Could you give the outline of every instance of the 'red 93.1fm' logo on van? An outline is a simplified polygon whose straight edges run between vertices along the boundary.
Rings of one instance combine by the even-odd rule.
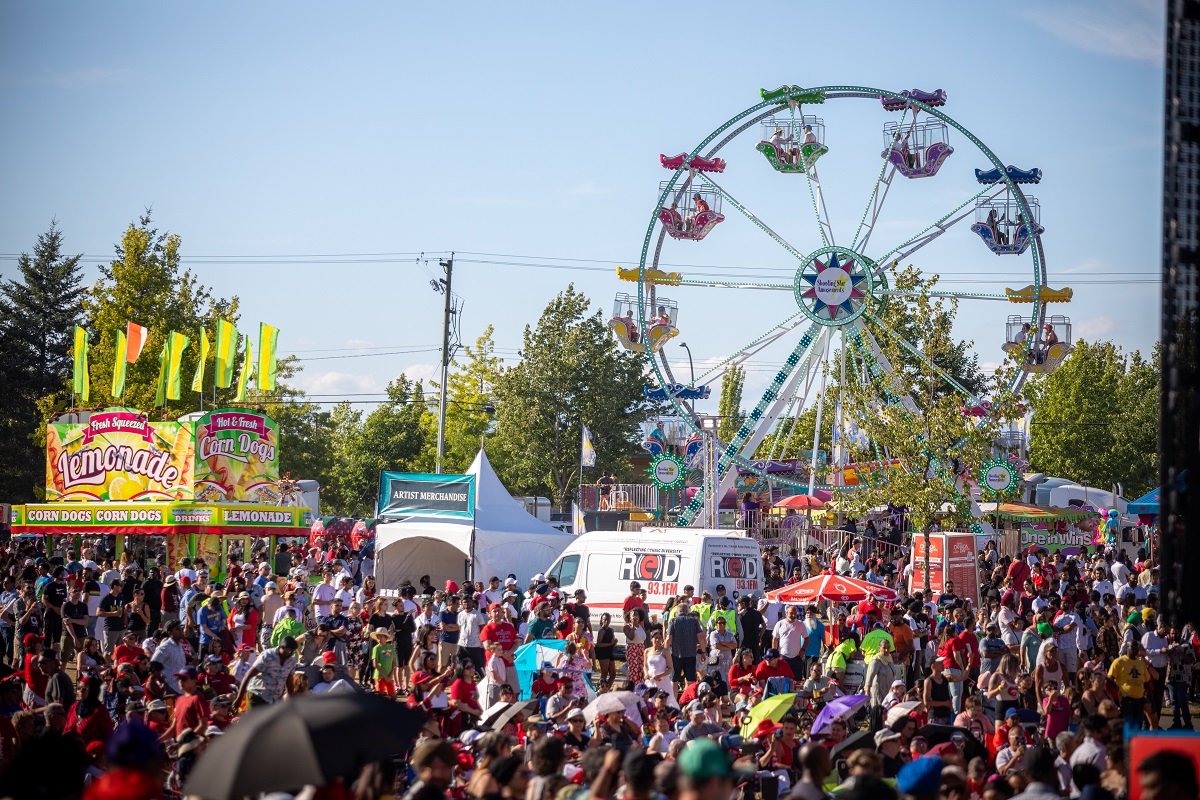
[[[674,582],[678,580],[681,568],[680,556],[676,554],[668,554],[649,552],[626,551],[621,555],[620,580],[630,580],[661,582]]]
[[[757,590],[759,586],[759,575],[761,567],[758,560],[735,555],[713,555],[710,560],[711,578],[732,581],[735,589],[740,590]]]

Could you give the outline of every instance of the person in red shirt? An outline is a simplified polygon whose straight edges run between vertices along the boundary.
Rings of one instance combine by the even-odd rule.
[[[222,731],[226,731],[233,721],[232,712],[232,695],[219,695],[212,700],[211,707],[211,712],[210,725],[215,726]]]
[[[139,635],[133,631],[127,631],[123,637],[122,643],[117,646],[114,650],[113,657],[116,664],[118,665],[127,663],[135,665],[144,653],[137,640]]]
[[[161,741],[173,737],[174,729],[174,723],[170,718],[170,709],[164,700],[156,699],[143,706],[139,701],[136,705],[141,707],[145,715],[144,720],[157,739]]]
[[[550,698],[558,691],[562,682],[557,678],[552,670],[554,666],[549,662],[542,663],[542,670],[538,672],[531,686],[531,693],[533,698]]]
[[[625,600],[623,604],[623,618],[628,621],[630,612],[635,608],[640,608],[646,612],[646,607],[640,596],[641,587],[639,581],[631,581],[629,586],[630,594]]]
[[[749,648],[744,648],[739,651],[737,660],[731,667],[728,673],[727,678],[730,690],[734,694],[741,694],[748,696],[756,691],[755,667],[753,651]]]
[[[214,695],[236,694],[237,684],[223,664],[220,656],[210,655],[205,658],[204,665],[204,670],[198,677],[198,684],[202,687],[211,687]]]
[[[200,693],[196,668],[189,666],[174,674],[183,692],[175,701],[175,721],[174,734],[176,739],[187,730],[192,730],[202,734],[206,731],[211,714],[207,699]]]
[[[1006,575],[1010,587],[1019,588],[1024,586],[1024,582],[1030,578],[1030,569],[1028,565],[1025,561],[1023,555],[1018,554],[1009,566]]]
[[[22,697],[26,706],[34,708],[40,707],[45,705],[44,697],[49,678],[37,665],[43,646],[43,637],[33,633],[26,633],[22,640],[24,651],[23,676],[25,680],[25,689]]]
[[[976,674],[980,666],[979,644],[977,636],[971,628],[965,609],[959,608],[954,610],[953,617],[955,623],[961,630],[956,637],[968,648],[969,661],[968,666],[972,674]]]
[[[764,653],[764,660],[757,667],[754,672],[755,678],[759,685],[760,689],[764,688],[768,679],[776,677],[785,677],[794,681],[795,677],[789,665],[781,658],[778,650],[771,648]]]
[[[489,607],[489,611],[492,621],[483,626],[480,635],[481,642],[485,648],[488,660],[498,654],[502,655],[506,664],[511,667],[514,663],[513,656],[517,643],[517,632],[515,627],[505,619],[503,607],[500,603],[492,603]]]

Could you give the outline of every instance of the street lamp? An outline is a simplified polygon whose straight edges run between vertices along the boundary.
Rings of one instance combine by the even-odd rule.
[[[691,376],[691,383],[694,387],[695,381],[693,358],[690,349],[686,343],[682,342],[681,341],[680,346],[687,351],[689,362],[689,368]]]

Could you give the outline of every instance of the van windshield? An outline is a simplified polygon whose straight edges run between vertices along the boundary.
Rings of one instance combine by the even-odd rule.
[[[557,580],[560,587],[569,586],[575,582],[577,575],[580,559],[580,555],[571,555],[563,558],[555,567],[551,573]]]

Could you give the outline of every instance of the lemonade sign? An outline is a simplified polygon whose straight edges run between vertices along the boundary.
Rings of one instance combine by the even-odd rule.
[[[115,408],[94,414],[84,424],[51,424],[47,426],[47,500],[70,501],[162,500],[191,499],[194,452],[193,428],[187,423],[171,422],[152,423],[141,413],[133,409]]]
[[[261,413],[240,409],[220,409],[205,414],[198,419],[175,422],[150,422],[142,412],[125,408],[110,408],[79,424],[52,424],[47,426],[47,501],[126,501],[194,500],[204,502],[249,502],[273,504],[279,503],[279,433],[277,423]]]
[[[235,501],[274,504],[280,501],[279,480],[279,433],[277,423],[263,414],[241,409],[220,409],[208,413],[195,422],[196,454],[195,477],[195,500],[210,502]]]

